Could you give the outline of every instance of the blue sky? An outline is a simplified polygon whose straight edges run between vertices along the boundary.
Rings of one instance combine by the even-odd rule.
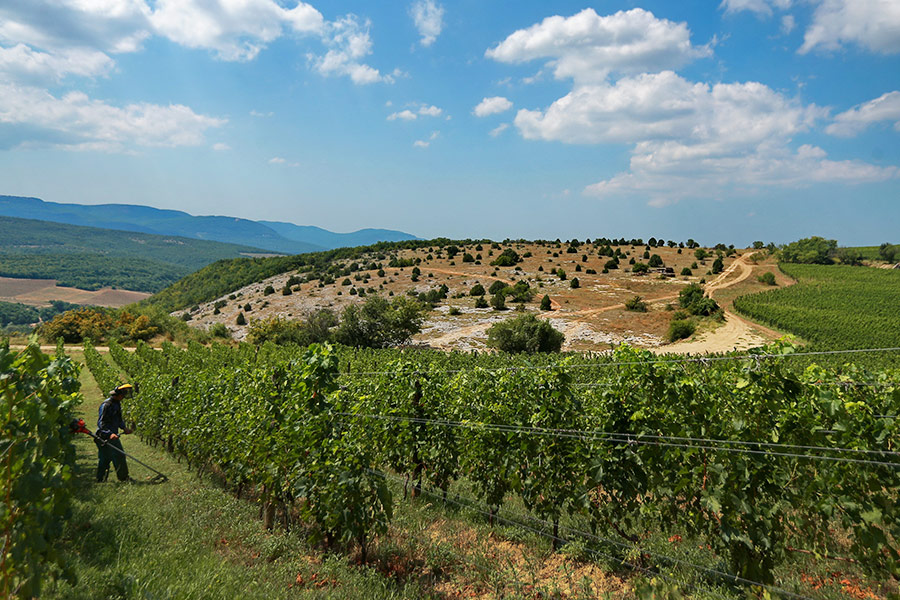
[[[850,245],[900,241],[900,0],[774,0],[574,2],[439,1],[298,3],[294,0],[31,0],[0,3],[0,193],[37,196],[54,202],[143,204],[192,212],[311,224],[342,232],[370,226],[400,229],[425,237],[658,237],[744,244],[754,240],[785,242],[816,233]]]

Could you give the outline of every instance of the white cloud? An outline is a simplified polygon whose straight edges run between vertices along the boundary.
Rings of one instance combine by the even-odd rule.
[[[490,131],[489,134],[492,137],[497,137],[509,127],[509,123],[502,123]]]
[[[781,29],[783,34],[789,34],[795,29],[796,25],[795,19],[793,15],[784,15],[781,20],[782,25]]]
[[[323,56],[310,55],[310,61],[315,70],[326,76],[347,75],[356,84],[391,81],[406,75],[397,69],[391,74],[383,74],[360,60],[371,53],[368,22],[362,23],[352,14],[327,23],[319,11],[309,4],[294,0],[29,0],[24,2],[0,3],[0,44],[11,46],[21,44],[57,57],[56,65],[40,67],[52,71],[65,61],[64,51],[98,52],[109,54],[138,51],[147,39],[154,35],[166,38],[181,46],[212,51],[222,61],[251,61],[270,43],[287,34],[311,35],[321,40],[328,50]],[[18,51],[21,70],[34,67],[35,58]],[[102,58],[94,56],[92,64],[98,65]]]
[[[734,13],[744,11],[750,11],[762,16],[768,16],[772,14],[772,7],[783,10],[789,8],[791,4],[791,0],[723,0],[719,8],[725,9],[726,13]]]
[[[253,117],[260,118],[267,118],[275,116],[273,111],[266,112],[262,112],[255,110],[251,110],[249,114]]]
[[[529,28],[516,31],[495,47],[486,51],[486,56],[501,62],[517,63],[546,58],[557,79],[572,78],[577,84],[602,82],[610,72],[626,73],[653,72],[680,67],[699,57],[711,55],[710,48],[692,46],[690,39],[690,32],[686,24],[656,18],[651,12],[637,8],[601,17],[592,9],[588,8],[571,17],[552,16]]]
[[[430,142],[428,141],[420,140],[416,140],[413,144],[414,147],[422,148],[426,148],[430,146]]]
[[[882,181],[900,176],[898,167],[879,167],[859,161],[831,161],[821,148],[805,145],[793,152],[785,146],[762,148],[745,155],[708,155],[699,160],[685,151],[690,149],[676,143],[666,145],[647,143],[632,158],[630,171],[585,187],[585,194],[601,197],[614,196],[631,196],[650,197],[650,205],[661,206],[692,197],[720,197],[765,187],[790,187],[799,188],[818,183],[838,183],[853,184]]]
[[[814,49],[836,50],[846,43],[855,43],[876,53],[891,54],[900,52],[900,4],[895,0],[819,0],[820,4],[815,11],[812,22],[805,33],[804,42],[799,51],[802,55]]]
[[[20,2],[0,2],[0,40],[9,43],[23,43],[33,47],[52,51],[69,48],[89,48],[108,53],[134,52],[140,48],[144,40],[151,35],[149,22],[150,8],[144,0],[29,0]]]
[[[872,100],[854,107],[834,117],[834,122],[826,128],[826,132],[832,135],[844,137],[851,137],[861,132],[874,123],[885,121],[893,121],[895,130],[900,132],[900,91],[892,91]]]
[[[504,112],[512,108],[513,103],[505,97],[496,96],[494,97],[485,97],[473,110],[473,114],[479,117],[483,117]]]
[[[369,32],[370,22],[360,23],[355,15],[348,15],[336,21],[327,24],[325,41],[329,49],[324,56],[307,55],[314,67],[323,76],[347,75],[356,84],[369,84],[379,82],[393,83],[396,75],[382,75],[379,70],[359,61],[372,53],[372,44]]]
[[[231,150],[231,148],[228,144],[224,143],[216,143],[211,147],[216,151],[226,151]]]
[[[883,168],[856,161],[831,162],[821,149],[808,146],[791,149],[792,137],[808,130],[827,115],[826,110],[791,99],[762,84],[753,82],[708,85],[688,81],[671,71],[625,78],[614,83],[578,87],[543,111],[519,110],[514,121],[523,138],[583,144],[623,143],[632,146],[629,171],[587,187],[585,192],[594,195],[648,195],[658,204],[689,197],[715,197],[740,187],[765,186],[796,186],[825,181],[855,183],[887,179],[898,175],[896,167]]]
[[[443,109],[433,105],[419,104],[412,103],[412,107],[416,109],[415,111],[408,109],[392,113],[387,118],[387,120],[391,121],[400,119],[409,121],[416,120],[419,116],[426,117],[438,117],[442,115]]]
[[[410,121],[417,119],[417,114],[407,109],[402,111],[401,111],[390,114],[387,118],[387,120],[392,121],[397,119]]]
[[[268,163],[271,164],[284,164],[287,162],[285,158],[281,157],[274,157],[270,159],[269,159]]]
[[[422,46],[429,46],[435,41],[442,31],[443,23],[444,8],[432,0],[419,0],[410,6],[410,14],[421,38],[420,42]]]
[[[40,88],[11,84],[0,84],[0,143],[5,147],[25,145],[46,145],[71,149],[90,149],[114,152],[133,151],[134,147],[163,147],[194,146],[203,144],[205,130],[223,126],[226,120],[196,114],[188,107],[181,105],[164,106],[145,103],[137,103],[119,107],[91,99],[83,92],[71,92],[59,98]]]
[[[47,84],[58,83],[69,75],[84,77],[94,77],[106,75],[113,67],[114,61],[103,52],[84,48],[64,49],[54,53],[40,52],[20,43],[10,48],[0,47],[0,72],[7,80],[28,83],[43,83]]]
[[[430,106],[424,105],[419,108],[418,113],[419,115],[424,116],[438,117],[443,113],[442,109],[433,105]]]
[[[282,36],[285,28],[298,33],[320,33],[324,25],[324,18],[315,8],[302,2],[290,9],[284,8],[273,0],[157,0],[154,10],[150,16],[150,22],[157,33],[185,47],[214,50],[220,59],[231,61],[252,60],[267,44]]]

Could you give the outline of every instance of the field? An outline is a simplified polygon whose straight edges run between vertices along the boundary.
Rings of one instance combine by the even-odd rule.
[[[430,314],[423,330],[413,341],[436,348],[463,350],[484,350],[488,326],[511,315],[507,312],[475,307],[476,298],[469,294],[477,283],[487,289],[496,281],[511,285],[524,280],[534,292],[533,300],[524,304],[524,309],[549,319],[552,324],[566,334],[566,350],[604,350],[624,342],[643,347],[662,347],[672,314],[669,305],[677,302],[679,291],[688,283],[717,278],[709,272],[714,256],[698,262],[693,250],[664,247],[646,249],[644,245],[621,245],[610,248],[622,254],[621,267],[602,273],[610,257],[599,253],[604,247],[586,243],[576,247],[554,242],[494,244],[488,242],[461,244],[452,256],[435,244],[392,251],[371,250],[350,258],[328,261],[328,269],[297,265],[286,271],[284,259],[276,259],[282,271],[221,293],[176,314],[190,313],[190,325],[207,329],[215,323],[224,323],[237,341],[245,338],[248,327],[235,325],[239,312],[249,321],[271,317],[302,318],[323,307],[339,312],[346,306],[374,293],[386,296],[424,293],[447,285],[447,298]],[[675,277],[664,277],[656,273],[641,276],[630,272],[630,259],[646,263],[653,254],[674,271]],[[738,339],[750,329],[745,325],[725,343],[709,351],[731,350],[735,345],[746,348],[764,343],[769,337],[757,334]],[[746,278],[750,271],[730,269],[745,250],[723,259],[726,272],[720,283],[723,289]],[[508,247],[521,256],[521,262],[500,268],[489,265]],[[650,310],[644,313],[626,311],[624,302],[637,295],[649,302]],[[539,312],[539,303],[545,293],[551,299],[553,310],[548,313]],[[682,270],[696,264],[691,275],[680,275]],[[291,295],[282,295],[290,279]],[[206,268],[211,278],[217,265]],[[565,280],[555,272],[564,269]],[[578,287],[573,288],[571,281],[577,277]],[[264,293],[269,286],[275,293]]]
[[[900,339],[900,321],[898,317],[900,290],[900,271],[860,267],[787,264],[779,266],[785,274],[798,281],[795,285],[738,298],[734,302],[735,308],[744,315],[774,327],[793,332],[822,349],[851,348],[884,348],[897,346]]]
[[[118,307],[137,302],[149,297],[150,293],[107,288],[91,291],[57,285],[57,281],[52,279],[29,279],[0,277],[0,301],[12,302],[37,306],[44,306],[55,299],[74,304],[114,307]]]

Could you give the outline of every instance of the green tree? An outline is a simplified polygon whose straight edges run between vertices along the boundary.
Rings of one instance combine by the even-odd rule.
[[[695,332],[696,328],[694,324],[689,320],[673,319],[670,323],[667,335],[668,342],[672,342],[690,337]]]
[[[758,276],[758,282],[773,286],[776,285],[775,275],[771,272],[765,272]]]
[[[662,258],[657,254],[653,254],[649,260],[649,267],[655,268],[664,266]]]
[[[246,325],[247,322],[243,312],[239,312],[239,313],[236,319],[236,325],[241,326]]]
[[[406,343],[414,334],[419,332],[428,308],[415,300],[404,296],[396,297],[392,303],[380,296],[371,296],[361,306],[354,304],[346,307],[342,314],[340,323],[334,332],[335,340],[345,345],[355,347],[382,348]]]
[[[543,311],[550,311],[552,308],[550,296],[545,294],[541,300],[540,309]]]
[[[711,270],[713,274],[717,274],[722,272],[724,268],[724,264],[721,255],[714,260]]]
[[[486,292],[484,288],[481,283],[476,283],[471,289],[469,295],[474,297],[477,296],[484,296]]]
[[[792,263],[815,264],[832,264],[832,258],[836,252],[837,248],[837,240],[828,240],[818,236],[813,236],[799,240],[786,245],[781,251],[781,261]]]
[[[506,310],[505,295],[501,293],[492,295],[490,302],[491,307],[498,311]]]
[[[570,281],[570,288],[575,289],[579,288],[580,286],[579,278],[575,277]]]
[[[559,352],[565,338],[563,333],[553,328],[551,324],[543,319],[539,319],[532,314],[528,314],[494,324],[488,331],[488,345],[499,350],[512,353],[529,352]]]
[[[640,296],[634,296],[625,302],[625,306],[626,310],[630,311],[639,312],[647,312],[648,308],[647,304],[642,299]]]

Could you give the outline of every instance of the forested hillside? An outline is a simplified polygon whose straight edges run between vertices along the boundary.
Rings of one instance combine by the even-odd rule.
[[[172,236],[165,236],[8,217],[0,217],[0,276],[58,280],[59,285],[95,290],[107,286],[152,292],[160,290],[195,270],[217,260],[264,252],[258,248]]]

